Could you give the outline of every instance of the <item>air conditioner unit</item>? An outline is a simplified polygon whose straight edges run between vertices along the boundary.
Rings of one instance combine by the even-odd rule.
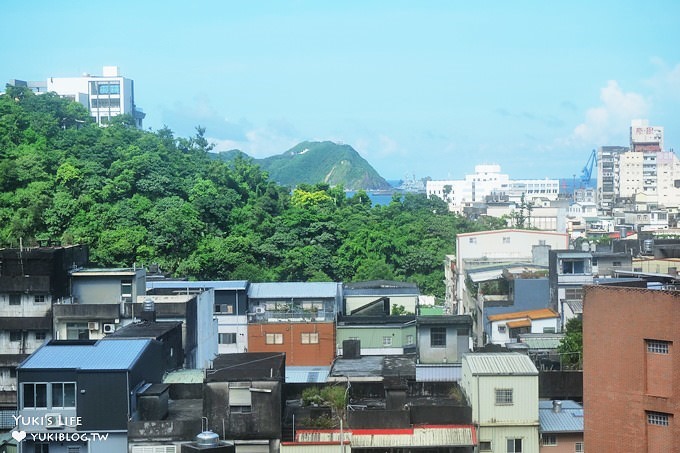
[[[59,429],[63,428],[64,424],[60,413],[49,413],[44,416],[44,427],[47,429]]]
[[[103,325],[103,332],[107,334],[115,332],[115,324],[110,323],[106,323],[104,324]]]
[[[265,308],[261,306],[256,306],[255,309],[255,313],[261,314],[265,313]]]
[[[99,323],[97,322],[88,322],[88,330],[92,331],[95,330],[99,330]]]

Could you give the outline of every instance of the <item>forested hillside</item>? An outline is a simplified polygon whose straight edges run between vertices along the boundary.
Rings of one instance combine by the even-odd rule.
[[[5,95],[0,96],[0,247],[13,247],[46,244],[89,244],[93,264],[103,266],[160,265],[161,269],[172,274],[197,279],[247,279],[253,281],[346,281],[383,278],[417,282],[423,292],[443,296],[443,255],[452,253],[455,233],[492,228],[501,225],[473,223],[449,213],[441,200],[428,200],[422,195],[396,196],[389,206],[373,206],[364,192],[347,199],[343,188],[320,184],[298,186],[295,190],[275,184],[250,159],[238,158],[228,162],[210,158],[210,147],[200,126],[194,138],[176,138],[168,127],[151,133],[134,128],[129,117],[118,117],[105,129],[92,124],[85,108],[51,94],[36,95],[25,89],[8,87]]]

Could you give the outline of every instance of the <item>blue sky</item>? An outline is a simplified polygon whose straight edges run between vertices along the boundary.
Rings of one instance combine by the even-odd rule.
[[[146,112],[145,126],[155,130],[167,125],[178,136],[192,136],[198,124],[207,128],[206,135],[222,150],[237,148],[257,158],[281,153],[303,140],[330,140],[351,145],[386,179],[423,177],[460,179],[473,172],[475,164],[498,163],[513,179],[578,176],[592,149],[602,145],[627,145],[631,118],[647,118],[651,125],[665,126],[666,148],[680,148],[680,2],[655,0],[644,2],[598,1],[547,2],[543,1],[296,1],[80,1],[25,0],[3,4],[0,14],[0,79],[45,80],[48,76],[67,77],[88,73],[101,75],[102,65],[117,65],[124,76],[135,80],[136,104]]]

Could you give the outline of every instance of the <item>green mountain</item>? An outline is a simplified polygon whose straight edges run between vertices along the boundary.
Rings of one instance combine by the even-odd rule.
[[[392,188],[355,149],[348,145],[337,144],[331,141],[317,142],[306,142],[299,144],[282,154],[255,161],[263,170],[267,171],[271,179],[282,185],[294,186],[301,183],[313,184],[324,182],[332,186],[341,185],[348,190],[388,190]]]

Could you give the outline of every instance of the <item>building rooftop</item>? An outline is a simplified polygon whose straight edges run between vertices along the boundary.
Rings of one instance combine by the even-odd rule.
[[[493,321],[514,320],[522,318],[526,318],[531,320],[546,319],[559,317],[558,313],[548,308],[541,308],[541,309],[522,311],[513,312],[491,315],[488,316],[489,321]]]
[[[294,298],[334,298],[338,295],[340,283],[330,282],[277,282],[273,283],[251,283],[248,289],[248,297],[252,299],[271,299]]]
[[[110,339],[106,338],[95,342],[80,343],[69,341],[52,341],[40,347],[23,362],[19,365],[18,369],[69,369],[92,370],[126,370],[130,369],[153,340],[149,339]]]
[[[330,381],[345,381],[348,377],[349,380],[382,381],[386,378],[396,377],[409,378],[415,378],[415,355],[388,355],[386,356],[362,356],[358,358],[350,359],[338,357],[332,367],[328,379]]]
[[[183,369],[170,372],[163,378],[163,383],[171,384],[175,383],[190,384],[194,384],[198,383],[202,384],[205,377],[204,370],[200,369]]]
[[[556,401],[549,400],[547,401],[539,401],[539,419],[541,432],[546,433],[575,433],[584,431],[584,414],[582,406],[572,400]]]
[[[182,322],[178,321],[163,321],[157,322],[140,321],[124,326],[118,329],[113,333],[108,336],[108,338],[130,338],[149,337],[158,339],[175,328],[182,325]]]
[[[463,355],[463,361],[467,362],[469,368],[473,375],[506,375],[529,376],[537,376],[538,372],[534,364],[527,355],[516,353],[471,353]]]
[[[182,289],[186,288],[191,289],[208,289],[212,288],[218,290],[222,289],[235,290],[245,290],[248,286],[248,280],[222,281],[194,281],[172,280],[147,280],[146,285],[147,291],[158,288],[167,289]]]
[[[206,370],[206,382],[223,382],[243,380],[285,380],[285,353],[255,352],[242,353],[224,354],[219,355],[213,359],[213,365],[211,369]]]

